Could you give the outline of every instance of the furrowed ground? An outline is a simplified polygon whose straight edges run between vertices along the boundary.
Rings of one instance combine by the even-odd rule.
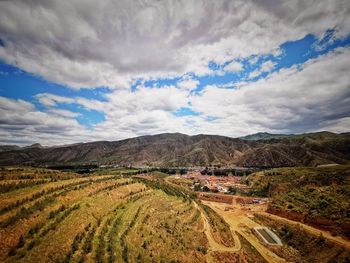
[[[304,224],[294,222],[275,214],[266,213],[266,208],[282,203],[285,207],[292,203],[295,208],[298,202],[281,203],[283,191],[272,192],[272,203],[249,205],[237,203],[239,196],[233,196],[233,203],[200,200],[191,189],[191,180],[156,172],[143,173],[129,169],[106,169],[84,174],[26,167],[0,167],[0,262],[55,262],[59,263],[74,262],[189,262],[246,262],[250,263],[265,262],[333,262],[350,262],[349,242],[339,237],[334,237],[323,231],[320,235],[318,230]],[[260,193],[269,186],[269,190],[281,187],[275,182],[280,179],[285,190],[288,177],[282,178],[276,177],[285,171],[280,169],[262,177],[260,173],[254,174],[248,179],[253,183],[252,191]],[[289,169],[285,174],[310,182],[307,186],[324,195],[331,187],[338,190],[336,194],[347,194],[341,184],[329,184],[324,174],[326,170],[322,170],[321,180],[316,180],[322,187],[316,187],[315,179],[319,173],[299,175],[296,169],[292,175]],[[262,226],[270,227],[282,240],[283,246],[272,246],[266,244],[254,234],[253,228]],[[340,174],[333,174],[332,181],[347,182],[348,176],[348,168],[339,168]],[[293,193],[299,190],[290,183],[287,188]],[[346,206],[339,205],[340,210]]]
[[[206,237],[202,230],[202,221],[190,197],[177,190],[146,180],[123,175],[122,171],[112,174],[91,174],[87,176],[82,176],[78,174],[31,168],[1,168],[0,181],[0,262],[205,262],[205,252],[207,248],[207,242]]]

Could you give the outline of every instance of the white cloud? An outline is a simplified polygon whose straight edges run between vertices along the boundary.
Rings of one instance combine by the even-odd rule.
[[[325,126],[321,129],[319,130],[324,130],[338,133],[349,132],[350,124],[350,117],[346,117],[336,120],[331,120],[327,122],[325,122]]]
[[[242,70],[243,69],[243,65],[240,63],[236,61],[234,61],[230,63],[224,67],[224,71],[233,72],[237,72]]]
[[[47,113],[36,110],[33,104],[19,100],[14,100],[0,97],[0,134],[2,143],[30,144],[35,142],[39,142],[45,144],[53,144],[72,143],[87,139],[88,133],[84,126],[80,125],[72,116],[66,117],[68,111],[63,114],[61,110],[52,113],[48,112]],[[56,114],[60,112],[61,114]]]
[[[198,94],[189,94],[189,90],[179,88],[171,86],[147,88],[140,85],[133,93],[126,90],[116,90],[106,96],[106,102],[77,97],[73,98],[67,98],[46,93],[36,96],[47,108],[46,112],[37,111],[33,104],[20,100],[13,100],[0,97],[0,134],[3,143],[19,143],[30,144],[36,142],[50,145],[85,141],[108,140],[117,140],[141,135],[168,132],[181,132],[189,134],[196,134],[200,133],[225,135],[234,137],[261,131],[266,131],[280,133],[293,133],[324,130],[339,132],[349,131],[350,107],[350,76],[348,72],[350,65],[350,48],[341,48],[333,52],[305,63],[301,71],[296,67],[281,70],[272,74],[267,78],[254,82],[245,82],[238,85],[235,89],[231,89],[214,86],[207,86]],[[93,109],[104,113],[105,121],[93,125],[91,130],[81,125],[74,119],[77,113],[59,109],[57,103],[75,103],[87,109]],[[172,113],[184,107],[202,114],[196,116],[176,116]]]
[[[31,144],[37,142],[47,145],[53,145],[101,140],[114,140],[123,139],[140,135],[175,131],[187,133],[191,133],[191,128],[186,122],[186,117],[182,118],[176,117],[173,112],[188,105],[188,91],[171,86],[147,88],[140,85],[133,93],[126,90],[116,90],[106,96],[107,101],[101,101],[79,97],[69,98],[47,93],[35,95],[38,102],[45,106],[45,112],[38,111],[33,104],[20,100],[16,100],[0,97],[0,134],[2,143]],[[96,110],[104,113],[105,120],[92,126],[89,130],[74,119],[82,114],[58,108],[61,103],[75,104],[89,110]]]
[[[59,107],[59,104],[77,104],[81,106],[86,109],[91,110],[101,111],[101,112],[106,109],[105,106],[104,102],[92,99],[89,99],[81,97],[66,97],[57,95],[50,93],[40,93],[34,96],[36,98],[38,102],[44,106],[49,110],[52,112],[54,107]],[[71,115],[73,114],[67,113],[63,113],[63,111],[62,110],[61,115],[67,115],[65,116]],[[55,114],[59,114],[58,110]]]
[[[198,80],[188,77],[183,78],[185,79],[180,80],[176,85],[182,89],[191,91],[192,90],[196,89],[200,83]]]
[[[150,88],[139,86],[134,93],[124,90],[117,90],[107,96],[108,102],[104,104],[105,121],[96,125],[95,128],[96,132],[105,134],[109,138],[127,138],[147,134],[154,134],[164,132],[172,132],[176,131],[189,133],[190,129],[187,127],[184,119],[176,117],[173,112],[183,107],[188,106],[188,91],[171,86]],[[111,135],[110,131],[115,132]]]
[[[255,82],[243,82],[234,85],[235,89],[229,89],[213,85],[206,87],[198,94],[191,92],[199,86],[199,81],[188,74],[201,75],[214,73],[207,65],[210,61],[221,65],[232,60],[223,70],[214,72],[218,74],[241,71],[244,67],[237,59],[251,56],[250,64],[255,64],[268,53],[277,56],[281,55],[280,45],[286,41],[299,39],[310,33],[322,37],[327,29],[336,27],[336,37],[343,37],[349,33],[350,23],[350,6],[348,1],[231,1],[221,0],[146,1],[112,1],[72,0],[68,4],[63,1],[0,1],[0,37],[5,46],[0,46],[0,59],[51,81],[67,85],[71,88],[106,86],[112,88],[103,101],[79,97],[66,97],[48,93],[37,94],[34,98],[44,107],[44,111],[37,110],[33,104],[22,100],[13,100],[0,97],[0,135],[3,142],[28,144],[38,142],[45,144],[57,144],[101,140],[116,140],[140,135],[166,132],[203,133],[239,136],[259,131],[282,132],[296,132],[315,131],[325,129],[340,132],[349,130],[350,109],[349,48],[344,48],[305,63],[300,71],[296,66],[273,73],[273,61],[266,61],[256,70],[250,73],[250,77],[258,76],[265,72],[271,73],[268,77]],[[80,113],[61,109],[59,104],[74,104],[89,110],[95,110],[104,114],[105,120],[88,129],[76,120]],[[145,88],[142,83],[132,92],[129,87],[139,79],[155,79],[168,76],[185,76],[174,86]],[[177,116],[173,113],[185,107],[202,114],[196,116]]]
[[[257,77],[261,74],[261,72],[258,68],[258,70],[255,70],[249,73],[249,78],[251,79]]]
[[[58,102],[59,103],[74,103],[74,99],[57,95],[53,94],[44,93],[40,93],[40,94],[35,95],[36,99],[42,104],[49,107],[56,106]]]
[[[101,140],[117,140],[141,135],[168,132],[181,132],[189,134],[217,134],[235,137],[260,131],[291,133],[324,130],[339,132],[349,131],[350,105],[350,91],[349,87],[350,79],[348,72],[350,64],[350,48],[341,48],[327,55],[308,61],[301,71],[296,67],[284,69],[254,83],[241,83],[236,89],[230,89],[213,86],[207,86],[198,94],[189,94],[189,91],[171,86],[147,88],[142,86],[137,87],[136,92],[130,92],[126,90],[116,90],[106,96],[106,102],[76,97],[72,98],[58,97],[45,93],[37,96],[41,102],[48,106],[47,112],[41,112],[35,109],[34,105],[25,101],[0,98],[0,135],[3,143],[30,144],[36,142],[48,145]],[[78,123],[74,118],[76,113],[59,109],[56,103],[65,101],[69,102],[73,101],[87,109],[94,109],[103,112],[105,116],[105,121],[95,124],[90,130]],[[183,107],[187,107],[202,114],[196,116],[176,116],[172,114]]]
[[[68,110],[58,109],[49,109],[48,112],[56,115],[68,118],[73,118],[77,117],[81,115],[80,113],[74,112]]]
[[[274,69],[275,65],[272,61],[266,61],[262,63],[259,68],[249,73],[249,78],[254,78],[259,76],[263,73],[268,73],[272,71]]]
[[[275,64],[271,61],[267,61],[263,63],[260,67],[260,71],[263,72],[270,72],[275,66]]]
[[[25,112],[34,110],[35,106],[30,103],[19,99],[20,100],[12,100],[2,97],[0,97],[0,110],[5,111],[12,111]]]
[[[165,111],[173,111],[177,109],[187,105],[187,92],[172,86],[159,87],[155,88],[148,88],[141,86],[134,92],[123,90],[114,91],[114,92],[105,96],[109,99],[111,107],[114,107],[115,111],[119,109],[127,110],[128,112],[160,110]],[[113,115],[113,109],[109,112],[105,113]]]
[[[72,0],[68,4],[63,1],[47,0],[43,1],[0,1],[0,36],[6,46],[0,48],[0,58],[29,72],[37,74],[51,81],[64,84],[72,88],[106,86],[113,88],[128,88],[135,78],[152,78],[180,75],[191,71],[198,75],[211,73],[207,66],[210,61],[222,64],[235,58],[277,51],[280,44],[286,41],[298,39],[311,32],[321,37],[328,28],[337,28],[337,37],[346,35],[350,26],[350,6],[348,1],[233,1],[225,0],[211,1],[207,0],[157,1],[114,1]]]
[[[229,89],[212,86],[208,86],[198,95],[193,95],[190,100],[194,110],[209,116],[219,117],[218,119],[201,125],[204,132],[212,130],[222,131],[224,135],[237,136],[253,132],[263,131],[278,132],[301,132],[323,130],[325,129],[344,132],[349,130],[350,102],[350,78],[348,72],[350,64],[350,49],[343,48],[317,59],[309,60],[300,72],[297,67],[282,70],[254,83],[244,83],[236,89]]]

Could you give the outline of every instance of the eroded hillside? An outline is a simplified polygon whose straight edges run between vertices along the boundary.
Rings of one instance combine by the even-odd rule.
[[[350,157],[350,134],[336,134],[324,132],[315,134],[295,135],[279,138],[274,138],[254,141],[211,135],[202,135],[190,136],[182,134],[163,134],[151,136],[145,136],[114,142],[95,142],[56,147],[31,147],[16,149],[4,147],[0,155],[0,165],[12,165],[25,164],[41,166],[72,164],[108,164],[124,166],[140,166],[181,167],[219,165],[224,166],[232,165],[250,167],[312,166],[323,164],[336,163],[342,164],[349,163]]]

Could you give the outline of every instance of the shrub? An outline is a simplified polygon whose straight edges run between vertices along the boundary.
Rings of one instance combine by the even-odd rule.
[[[200,246],[196,249],[203,254],[206,254],[207,252],[207,248],[203,246]]]
[[[128,247],[125,243],[122,253],[122,257],[124,261],[125,262],[129,262],[128,253]]]

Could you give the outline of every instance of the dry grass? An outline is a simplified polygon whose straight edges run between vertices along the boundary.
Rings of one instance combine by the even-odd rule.
[[[87,177],[82,177],[76,174],[46,171],[42,169],[24,168],[1,168],[1,183],[38,180],[32,176],[37,174],[39,178],[46,178],[43,184],[18,188],[1,194],[0,205],[0,223],[10,221],[8,225],[3,224],[0,230],[0,261],[5,262],[155,262],[175,262],[179,260],[183,262],[205,262],[205,255],[197,248],[207,246],[206,238],[201,229],[201,221],[192,203],[178,196],[170,195],[159,189],[151,188],[130,178],[123,178],[111,175],[105,176],[101,174]],[[38,203],[43,203],[39,208]],[[48,179],[51,176],[54,180]]]

